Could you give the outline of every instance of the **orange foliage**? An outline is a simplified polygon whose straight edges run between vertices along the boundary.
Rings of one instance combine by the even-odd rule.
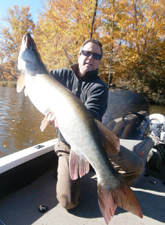
[[[101,63],[100,74],[107,82],[115,82],[119,79],[127,78],[130,79],[134,78],[148,80],[152,71],[154,79],[162,78],[163,70],[163,47],[164,43],[163,38],[163,26],[164,7],[163,0],[149,1],[151,0],[103,0],[98,2],[97,12],[94,24],[93,34],[93,38],[100,39],[103,44],[104,55]],[[84,0],[80,1],[74,0],[48,0],[44,11],[40,16],[38,22],[35,27],[29,12],[29,7],[22,7],[14,6],[14,8],[9,10],[7,20],[10,24],[10,28],[1,29],[3,36],[3,42],[0,47],[0,71],[10,71],[9,75],[4,74],[9,80],[9,77],[13,78],[17,72],[16,68],[17,58],[22,35],[28,31],[33,32],[35,40],[43,59],[49,70],[62,67],[67,67],[71,64],[77,62],[77,57],[79,49],[83,41],[90,37],[92,23],[96,0]],[[0,79],[4,79],[1,75]]]

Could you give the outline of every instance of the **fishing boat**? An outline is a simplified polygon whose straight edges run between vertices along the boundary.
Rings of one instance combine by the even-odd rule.
[[[56,172],[58,160],[53,147],[58,139],[53,139],[22,150],[4,157],[0,158],[0,225],[25,225],[36,224],[34,225],[74,224],[78,225],[89,224],[103,225],[105,222],[102,216],[97,203],[97,183],[94,171],[92,170],[85,176],[81,179],[81,201],[78,207],[68,212],[59,205],[56,196]],[[120,138],[120,144],[139,155],[142,159],[145,165],[150,151],[154,146],[154,140],[148,135],[149,119],[149,110],[146,102],[141,95],[127,91],[116,90],[112,90],[109,94],[108,108],[103,118],[103,123]],[[128,212],[118,207],[110,224],[124,224],[129,225],[133,224],[137,225],[144,224],[158,225],[165,223],[165,189],[164,182],[165,166],[164,163],[160,171],[156,171],[148,170],[146,174],[146,167],[141,175],[132,187],[131,187],[136,195],[142,209],[144,215],[143,220]],[[114,103],[118,100],[118,104]]]

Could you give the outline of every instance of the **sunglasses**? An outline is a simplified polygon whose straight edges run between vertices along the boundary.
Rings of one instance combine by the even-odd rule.
[[[83,55],[89,57],[92,55],[93,59],[97,60],[101,60],[102,57],[103,56],[97,53],[93,53],[90,51],[82,50],[81,53]]]

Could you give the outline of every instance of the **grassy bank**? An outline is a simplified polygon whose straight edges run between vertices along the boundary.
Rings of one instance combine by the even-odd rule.
[[[0,81],[0,87],[16,87],[16,81]]]

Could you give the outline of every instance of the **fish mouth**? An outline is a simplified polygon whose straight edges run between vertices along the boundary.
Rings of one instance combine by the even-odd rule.
[[[30,34],[31,33],[26,33],[23,38],[24,42],[24,43],[28,50],[31,46],[33,49],[36,49],[36,46]]]

